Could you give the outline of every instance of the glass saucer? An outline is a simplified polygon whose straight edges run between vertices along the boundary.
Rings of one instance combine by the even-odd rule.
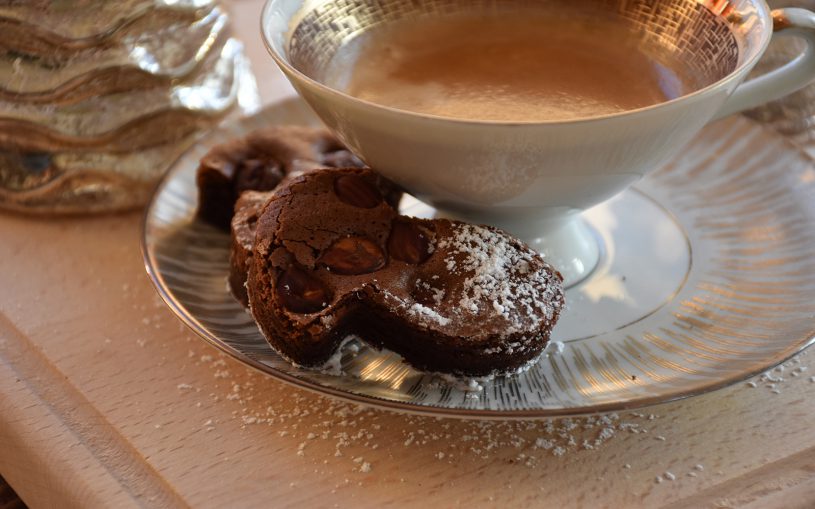
[[[175,163],[155,193],[145,215],[143,249],[147,271],[168,306],[206,341],[248,365],[290,384],[359,403],[413,413],[478,418],[529,418],[584,414],[636,408],[705,393],[740,381],[776,366],[815,342],[815,166],[809,157],[770,129],[743,118],[730,118],[707,127],[676,159],[615,198],[583,214],[603,245],[602,262],[585,281],[567,290],[567,308],[554,331],[552,344],[540,361],[523,374],[469,384],[454,383],[413,369],[392,352],[375,350],[356,340],[345,347],[340,359],[341,375],[296,368],[278,356],[268,345],[249,316],[227,291],[229,236],[193,219],[198,200],[194,180],[198,161],[212,146],[270,124],[318,125],[318,120],[305,105],[295,98],[268,107],[256,115],[229,124],[203,138]],[[404,214],[431,216],[433,209],[408,197],[402,204]]]

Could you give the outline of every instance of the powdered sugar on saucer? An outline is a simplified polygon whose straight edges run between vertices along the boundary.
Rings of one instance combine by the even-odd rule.
[[[317,370],[325,374],[336,376],[341,376],[344,374],[342,368],[342,356],[346,353],[356,354],[359,350],[359,345],[355,341],[359,339],[357,336],[351,335],[345,337],[331,357],[322,365],[317,368]]]

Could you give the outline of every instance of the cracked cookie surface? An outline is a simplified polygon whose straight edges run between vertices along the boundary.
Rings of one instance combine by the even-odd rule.
[[[562,277],[535,252],[499,229],[440,219],[424,220],[402,216],[384,199],[389,184],[372,170],[364,169],[317,170],[292,180],[273,194],[258,220],[247,284],[251,312],[272,347],[295,364],[317,367],[329,359],[346,336],[353,334],[375,347],[388,347],[420,369],[473,376],[511,372],[540,356],[563,306]]]

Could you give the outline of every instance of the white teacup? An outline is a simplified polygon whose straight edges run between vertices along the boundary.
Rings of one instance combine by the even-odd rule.
[[[588,275],[600,258],[597,241],[580,218],[580,212],[617,194],[677,153],[708,121],[771,101],[802,87],[815,78],[815,14],[799,9],[770,10],[762,0],[658,0],[635,2],[620,0],[587,0],[583,13],[600,12],[621,16],[644,42],[675,51],[687,64],[708,74],[710,85],[679,98],[640,109],[591,118],[545,122],[508,122],[457,120],[399,110],[363,101],[319,83],[321,71],[343,42],[372,26],[410,16],[431,16],[439,12],[536,6],[543,9],[569,4],[570,0],[347,0],[268,0],[262,15],[262,32],[270,53],[296,89],[322,119],[365,162],[439,210],[442,215],[500,227],[522,238],[559,268],[570,285]],[[805,38],[808,47],[803,55],[782,68],[739,86],[767,47],[773,31]]]

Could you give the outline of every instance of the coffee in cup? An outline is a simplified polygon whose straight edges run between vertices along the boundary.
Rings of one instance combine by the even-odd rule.
[[[486,14],[454,13],[440,16],[411,18],[382,24],[357,36],[339,48],[320,77],[325,84],[357,98],[398,109],[445,117],[491,121],[550,121],[592,117],[639,109],[676,98],[710,84],[711,80],[689,68],[673,53],[643,38],[639,32],[631,30],[624,18],[609,16],[587,18],[576,12],[569,15],[561,8],[555,13],[539,9],[522,9]]]
[[[795,91],[815,79],[815,14],[799,9],[770,10],[763,0],[581,0],[332,0],[267,0],[261,23],[264,39],[272,56],[298,92],[330,128],[367,163],[445,216],[499,227],[518,236],[557,265],[570,285],[588,276],[599,261],[601,250],[596,237],[580,218],[580,212],[611,197],[669,161],[711,120],[746,109]],[[354,50],[355,41],[364,42],[368,33],[396,34],[400,23],[446,23],[455,16],[510,17],[518,15],[544,20],[534,23],[545,36],[573,27],[581,48],[630,57],[635,63],[625,72],[643,77],[636,69],[668,70],[666,84],[650,74],[650,106],[622,102],[618,112],[601,114],[599,108],[574,112],[567,118],[534,111],[526,100],[515,110],[538,120],[514,112],[511,120],[490,120],[467,104],[459,117],[453,112],[421,113],[380,98],[359,99],[351,74],[331,74],[332,67],[344,59],[354,65],[364,52]],[[808,50],[782,68],[741,84],[767,47],[773,34],[800,37]],[[598,73],[589,66],[582,74],[583,86],[606,91],[633,84],[613,70]],[[630,32],[614,44],[616,26]],[[635,57],[625,50],[630,42],[642,55]],[[381,72],[384,81],[404,66]],[[560,91],[571,94],[577,88],[568,82]],[[512,58],[514,52],[506,51],[496,61]],[[602,36],[589,43],[597,29]],[[596,78],[603,87],[591,86]]]

